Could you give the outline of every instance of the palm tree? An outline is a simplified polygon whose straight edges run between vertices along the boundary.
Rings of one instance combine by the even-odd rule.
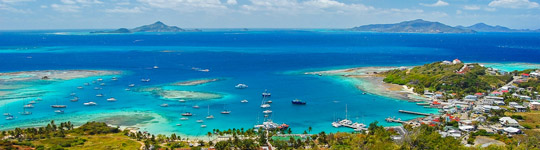
[[[308,132],[311,132],[312,131],[312,127],[310,125],[308,128]]]

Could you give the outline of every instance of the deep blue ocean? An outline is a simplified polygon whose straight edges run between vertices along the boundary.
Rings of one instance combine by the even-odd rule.
[[[132,112],[141,112],[157,114],[163,119],[146,122],[146,125],[140,125],[142,130],[167,134],[173,132],[195,136],[205,134],[213,129],[249,128],[262,121],[261,94],[267,88],[272,94],[273,122],[289,124],[295,133],[300,133],[312,126],[314,132],[326,131],[331,132],[352,130],[333,128],[330,123],[334,120],[345,116],[345,105],[348,105],[349,119],[366,124],[376,121],[384,125],[397,125],[384,122],[384,118],[391,116],[404,119],[411,119],[419,116],[398,113],[399,109],[423,112],[438,112],[406,101],[370,94],[363,95],[355,86],[355,82],[346,81],[338,77],[304,75],[302,72],[353,67],[376,66],[411,66],[437,61],[459,59],[466,62],[520,63],[540,63],[540,33],[486,33],[464,34],[421,34],[352,32],[328,30],[288,30],[264,29],[245,31],[223,29],[198,32],[167,33],[107,34],[88,34],[88,31],[0,31],[0,72],[10,72],[40,70],[87,69],[98,70],[118,70],[124,72],[117,81],[107,81],[102,91],[96,91],[89,88],[79,90],[75,88],[98,77],[78,79],[44,85],[33,85],[17,92],[22,95],[16,98],[5,96],[1,97],[0,110],[17,115],[17,119],[11,120],[0,119],[0,124],[5,128],[43,124],[50,120],[73,120],[84,121],[93,120],[92,116],[115,114],[128,116]],[[183,103],[162,99],[154,95],[123,90],[128,84],[136,83],[137,87],[158,86],[180,81],[218,78],[223,80],[202,85],[177,87],[181,90],[217,93],[225,96],[220,99],[190,101]],[[32,100],[37,97],[44,99],[31,109],[33,115],[23,116],[18,115],[25,100]],[[69,102],[69,95],[73,91],[82,99],[91,99],[98,102],[98,106],[86,107],[81,104],[85,101]],[[64,114],[55,114],[49,106],[58,102],[69,105]],[[216,119],[204,121],[206,128],[201,128],[195,119],[202,119],[207,115],[207,106]],[[180,114],[187,111],[197,114],[186,121],[179,120]],[[308,101],[306,106],[291,105],[290,101],[296,98]],[[246,84],[250,87],[240,90],[233,87],[240,82]],[[109,96],[113,96],[119,100],[110,104],[104,100]],[[223,108],[233,111],[230,115],[218,114]],[[209,69],[209,72],[194,71],[192,67]],[[108,96],[102,98],[95,98],[95,93],[102,93]],[[151,78],[151,82],[141,83],[140,78]],[[191,105],[200,105],[201,109],[192,109]],[[170,107],[159,107],[163,103],[168,103]],[[239,102],[243,99],[250,100],[247,104]],[[24,92],[29,92],[28,96],[24,96]],[[159,69],[151,68],[159,65]],[[0,91],[9,91],[1,88]]]

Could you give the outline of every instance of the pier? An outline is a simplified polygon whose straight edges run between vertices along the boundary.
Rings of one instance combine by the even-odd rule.
[[[367,128],[364,127],[360,127],[347,124],[341,124],[342,127],[346,127],[354,129],[356,131],[367,131]]]
[[[419,115],[430,116],[434,114],[423,113],[410,111],[403,110],[399,110],[400,113],[404,113],[411,114]]]
[[[391,117],[387,118],[386,117],[385,121],[390,122],[402,123],[406,123],[406,121],[403,121],[400,119],[389,118]]]

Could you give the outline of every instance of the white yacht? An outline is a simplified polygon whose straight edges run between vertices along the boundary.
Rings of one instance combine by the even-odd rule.
[[[210,115],[209,110],[209,104],[208,106],[208,114],[206,118],[207,119],[213,119],[215,117],[212,115]]]
[[[75,96],[77,94],[75,93],[70,93],[70,96]]]
[[[75,97],[69,100],[72,102],[76,102],[80,99],[77,97]]]
[[[261,106],[259,107],[264,108],[270,108],[271,107],[270,104],[261,104]]]
[[[96,97],[103,97],[105,95],[101,94],[97,94]]]
[[[126,88],[125,91],[130,91],[131,89],[130,88]]]
[[[107,101],[112,102],[114,102],[118,100],[113,97],[110,98],[108,98]]]
[[[27,104],[27,105],[22,106],[25,108],[33,108],[35,107],[31,104]]]
[[[199,123],[203,123],[205,121],[201,120],[198,120],[195,122]]]
[[[11,114],[9,113],[5,113],[2,115],[7,116],[11,116]]]
[[[243,89],[249,87],[245,84],[239,84],[234,87],[238,89]]]
[[[158,69],[160,67],[156,66],[153,66],[153,69]]]
[[[98,104],[94,102],[85,102],[87,103],[83,103],[83,105],[88,106],[94,106]]]
[[[36,101],[30,101],[29,104],[36,104]]]
[[[162,104],[159,106],[164,107],[168,107],[170,105],[166,104]]]
[[[193,106],[191,107],[197,109],[200,108],[198,105],[193,105],[195,106]]]
[[[150,82],[150,81],[149,77],[148,79],[143,79],[145,78],[141,79],[141,82]]]
[[[134,85],[136,84],[130,84],[127,86],[132,87],[136,86]]]
[[[207,126],[205,125],[201,125],[201,128],[205,128]]]
[[[248,100],[244,99],[245,100],[241,100],[241,103],[248,103]]]
[[[7,120],[13,120],[14,118],[14,116],[10,115],[5,118]]]
[[[56,113],[57,113],[61,114],[65,112],[64,111],[59,109],[54,111]]]
[[[102,78],[98,78],[97,81],[103,81],[103,79]]]
[[[101,90],[103,88],[99,87],[94,87],[94,90]]]
[[[82,86],[78,86],[77,89],[83,89],[83,87]]]
[[[183,121],[190,119],[186,117],[182,117],[182,118],[179,119]]]
[[[179,102],[186,102],[186,100],[182,99],[180,99]]]
[[[270,110],[266,110],[264,111],[263,112],[263,113],[268,114],[272,113],[272,111]]]
[[[116,81],[117,79],[117,77],[112,77],[111,80]]]

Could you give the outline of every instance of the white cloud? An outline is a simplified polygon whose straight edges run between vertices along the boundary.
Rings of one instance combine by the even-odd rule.
[[[0,0],[0,2],[7,3],[15,3],[24,2],[35,1],[33,0]]]
[[[467,5],[463,7],[463,9],[468,10],[479,10],[482,8],[480,6],[474,5]]]
[[[447,2],[445,2],[441,0],[438,0],[438,1],[432,4],[419,3],[421,4],[419,5],[430,7],[438,7],[443,6],[447,6],[450,4]]]
[[[174,10],[191,12],[194,11],[216,11],[216,9],[224,9],[227,7],[222,4],[220,0],[139,0],[139,2],[150,7],[174,9]]]
[[[79,12],[80,7],[76,5],[65,5],[55,4],[51,4],[50,6],[53,10],[61,12]]]
[[[236,5],[237,3],[237,1],[235,0],[227,0],[227,2],[226,3],[230,5]]]
[[[18,9],[7,5],[5,4],[0,3],[0,11],[6,11],[14,13],[29,13],[32,11],[28,10]]]
[[[116,7],[112,9],[105,9],[105,12],[112,13],[139,13],[143,12],[143,8],[138,7],[130,8],[118,7]]]
[[[491,7],[512,8],[514,9],[523,8],[535,8],[540,7],[540,5],[536,2],[532,2],[528,0],[494,0],[487,5]]]
[[[308,14],[337,13],[341,14],[346,13],[356,13],[365,12],[370,10],[374,10],[375,8],[361,4],[355,3],[348,4],[344,3],[334,0],[309,0],[300,2],[293,0],[250,0],[251,4],[242,5],[241,9],[248,12],[255,11],[268,11],[274,13],[300,14]]]

